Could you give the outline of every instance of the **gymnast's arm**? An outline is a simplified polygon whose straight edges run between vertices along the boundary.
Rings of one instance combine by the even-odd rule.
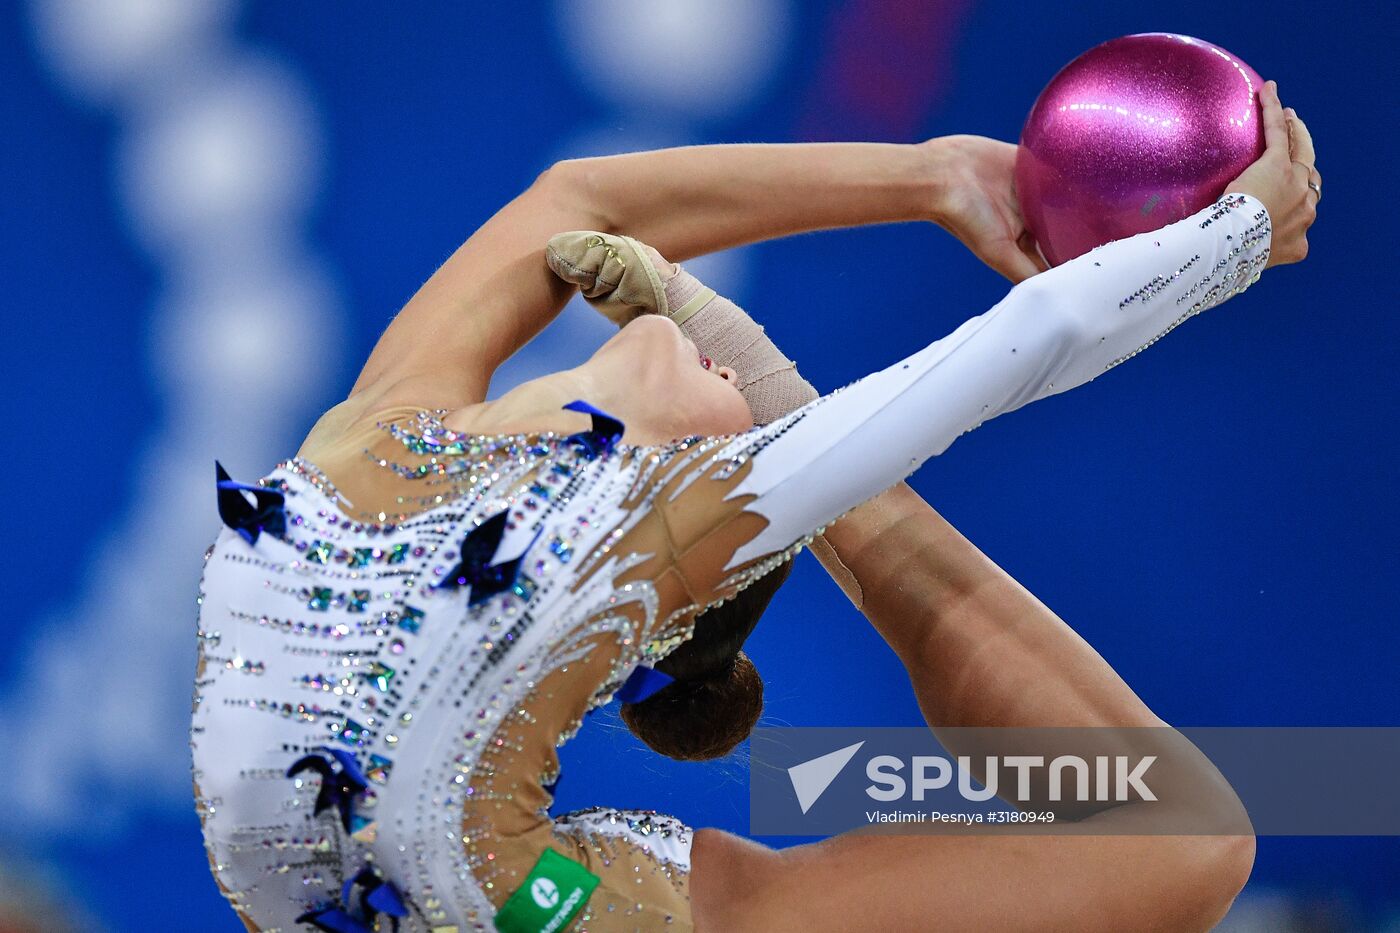
[[[810,928],[902,928],[914,917],[936,916],[949,928],[1209,928],[1224,913],[1249,874],[1254,844],[1237,798],[1208,762],[1187,747],[1158,784],[1160,805],[1129,804],[1095,812],[1082,825],[1105,836],[886,838],[848,836],[776,853],[713,830],[697,834],[692,896],[698,926],[714,929],[811,919]],[[1101,658],[1054,614],[975,548],[903,483],[849,513],[826,534],[823,561],[909,669],[926,721],[936,726],[1054,727],[1158,727],[1162,724]],[[1295,160],[1315,174],[1313,146],[1305,124],[1290,115],[1291,161],[1278,165],[1280,187],[1294,189],[1294,197],[1266,194],[1281,221],[1273,236],[1278,261],[1296,261],[1306,254],[1304,235],[1316,205],[1301,194],[1308,177],[1294,169]],[[1217,833],[1196,835],[1132,835],[1172,825],[1171,807],[1206,812]],[[1282,115],[1272,83],[1264,92],[1266,127],[1276,149]]]
[[[689,530],[676,553],[693,553],[691,592],[711,590],[718,599],[744,579],[734,571],[751,568],[800,543],[818,529],[912,473],[922,463],[983,422],[1035,400],[1081,385],[1146,348],[1185,320],[1242,292],[1267,265],[1301,260],[1306,254],[1306,232],[1316,215],[1309,182],[1316,174],[1311,137],[1296,115],[1286,118],[1272,81],[1261,92],[1266,149],[1215,204],[1159,230],[1112,242],[1019,284],[997,305],[905,360],[734,441],[721,453],[732,465],[709,472],[708,479],[726,482],[726,501],[743,509],[717,515],[713,525],[684,520]],[[696,483],[662,506],[676,512]],[[712,497],[701,484],[700,501]]]
[[[954,755],[1011,754],[1094,756],[1102,745],[1142,745],[1120,751],[1158,753],[1148,781],[1159,800],[1102,807],[1073,828],[1052,824],[1042,836],[981,826],[973,836],[841,836],[816,844],[771,853],[731,836],[704,831],[696,835],[691,895],[699,929],[762,928],[777,917],[804,929],[909,928],[911,917],[934,916],[948,929],[1208,929],[1219,921],[1249,876],[1254,848],[1247,817],[1230,787],[1213,767],[1154,715],[1100,656],[1059,618],[963,537],[904,483],[852,511],[824,536],[859,587],[860,608],[905,663],[926,720]],[[974,734],[937,727],[997,727]],[[1027,810],[1060,809],[1060,805],[1037,802]]]
[[[1184,320],[1237,294],[1255,279],[1269,258],[1270,218],[1262,203],[1250,195],[1236,194],[1159,231],[1117,241],[1022,283],[990,310],[903,361],[810,404],[764,428],[739,437],[718,454],[723,463],[661,506],[672,526],[689,528],[676,553],[697,555],[685,564],[692,592],[711,591],[720,597],[743,576],[736,574],[794,546],[841,515],[912,473],[919,465],[986,420],[1088,381],[1154,342]],[[695,503],[709,497],[707,483],[726,483],[725,501],[744,506],[707,528],[694,521]]]
[[[543,259],[543,245],[559,231],[579,229],[627,232],[678,261],[708,252],[805,231],[875,223],[921,220],[942,223],[996,269],[1018,281],[1039,268],[1015,239],[1023,231],[1009,187],[1014,146],[975,137],[948,137],[914,145],[859,143],[700,146],[559,162],[482,226],[420,288],[384,333],[351,392],[358,408],[379,408],[404,402],[456,409],[483,400],[495,368],[553,320],[573,291],[549,271]]]
[[[982,420],[1086,381],[1145,346],[1187,317],[1238,293],[1269,260],[1269,214],[1254,197],[1228,196],[1212,208],[1151,234],[1113,243],[1019,286],[998,306],[900,364],[779,420],[737,453],[748,470],[729,493],[764,523],[723,568],[708,567],[720,596],[728,582],[722,571],[758,562],[893,482]],[[1083,834],[991,834],[936,837],[851,835],[777,853],[714,831],[696,833],[691,900],[698,929],[790,927],[808,929],[899,929],[930,915],[949,928],[1207,928],[1221,917],[1248,875],[1253,853],[1248,821],[1229,787],[1203,758],[1167,729],[1157,728],[1146,739],[1165,746],[1154,782],[1158,803],[1038,805],[1082,820]],[[899,485],[835,524],[828,539],[857,586],[861,606],[908,666],[928,722],[940,726],[1057,727],[1162,727],[1094,651],[938,517],[908,487]],[[1062,752],[1117,753],[1143,733],[1086,732],[1109,749],[1058,748]],[[987,753],[1048,755],[1042,735],[1021,736],[1021,747],[981,748]],[[1178,828],[1188,819],[1202,834]]]

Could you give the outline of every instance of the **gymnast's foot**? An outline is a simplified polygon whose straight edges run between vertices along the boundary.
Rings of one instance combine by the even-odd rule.
[[[655,249],[630,237],[587,231],[575,231],[554,236],[546,247],[546,259],[552,271],[561,278],[578,286],[586,300],[620,327],[641,314],[663,314],[681,325],[716,294],[679,267],[667,261]]]
[[[734,369],[737,385],[749,405],[757,425],[767,424],[817,397],[816,391],[798,374],[794,363],[783,355],[740,307],[704,285],[683,269],[665,260],[656,250],[632,238],[580,230],[555,236],[546,247],[546,262],[559,277],[580,287],[582,293],[598,310],[620,327],[644,313],[668,315],[713,363]]]

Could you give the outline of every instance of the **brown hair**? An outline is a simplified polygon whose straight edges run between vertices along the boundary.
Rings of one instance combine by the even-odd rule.
[[[622,705],[621,716],[631,731],[656,752],[678,760],[706,760],[726,755],[749,735],[762,712],[763,682],[751,660],[740,649],[792,567],[790,559],[729,600],[696,617],[693,637],[656,665],[657,670],[675,677],[675,681],[642,702]]]

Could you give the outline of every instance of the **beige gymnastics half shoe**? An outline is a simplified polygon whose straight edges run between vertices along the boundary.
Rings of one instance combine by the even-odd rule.
[[[652,262],[639,242],[627,236],[605,234],[594,231],[574,231],[559,234],[551,238],[546,248],[546,260],[551,270],[562,279],[579,286],[582,295],[602,313],[620,327],[641,314],[667,314],[669,309],[663,284]]]

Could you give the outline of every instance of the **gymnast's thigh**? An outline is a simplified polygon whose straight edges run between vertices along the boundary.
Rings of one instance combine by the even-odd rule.
[[[689,931],[693,929],[689,896],[690,847],[693,834],[691,828],[669,816],[648,811],[631,811],[600,808],[563,814],[554,821],[554,844],[560,852],[586,866],[600,881],[580,915],[579,926],[592,931]]]

